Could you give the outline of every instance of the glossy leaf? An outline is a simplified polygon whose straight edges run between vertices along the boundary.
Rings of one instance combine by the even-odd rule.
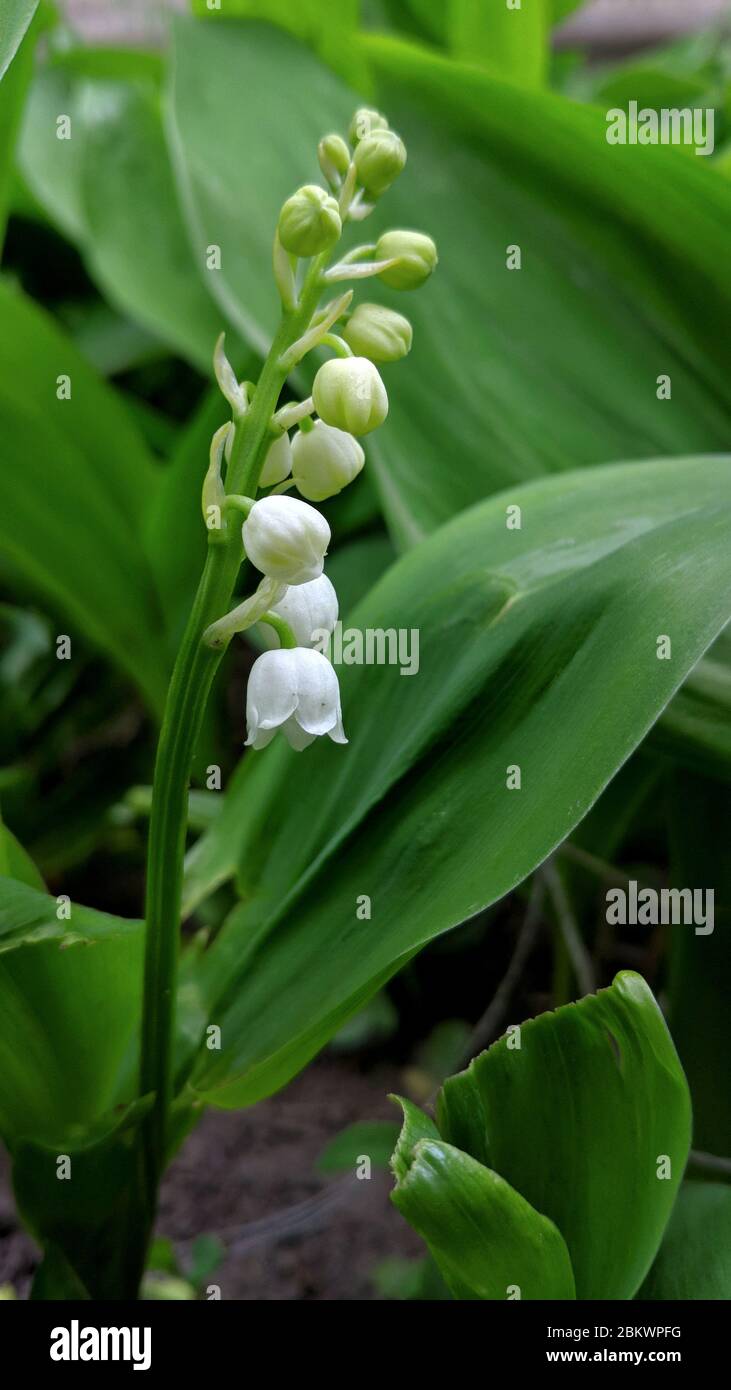
[[[3,544],[3,565],[62,617],[68,636],[82,635],[113,659],[139,686],[153,708],[160,708],[166,682],[167,663],[162,639],[162,615],[149,564],[140,543],[139,520],[158,486],[154,465],[112,391],[98,379],[67,338],[30,302],[0,285],[0,419],[2,423],[2,468],[0,472],[0,532]],[[67,384],[59,395],[58,378]]]
[[[448,1142],[464,1146],[481,1129],[479,1158],[487,1161],[536,1208],[554,1221],[567,1243],[580,1299],[632,1298],[655,1257],[679,1187],[690,1147],[691,1117],[688,1087],[665,1022],[648,986],[637,974],[625,972],[617,976],[611,988],[520,1025],[520,1047],[512,1037],[502,1038],[443,1087],[438,1110],[439,1131]]]
[[[0,0],[0,79],[3,78],[9,65],[12,61],[32,20],[38,5],[38,0]]]
[[[22,1138],[50,1144],[71,1126],[92,1122],[119,1099],[117,1090],[139,1020],[143,926],[72,904],[68,921],[63,903],[20,882],[0,878],[0,1132],[9,1144]]]
[[[545,81],[548,55],[548,36],[551,17],[551,0],[530,0],[521,7],[510,7],[506,4],[485,5],[483,0],[448,0],[448,20],[450,48],[456,58],[488,68],[494,75],[528,86],[540,86]]]
[[[457,1148],[441,1140],[423,1139],[414,1146],[408,1169],[391,1194],[393,1202],[426,1242],[454,1298],[475,1300],[538,1299],[575,1299],[572,1267],[565,1242],[553,1223],[530,1206],[504,1179]]]
[[[196,986],[227,1041],[221,1054],[200,1054],[194,1085],[220,1105],[247,1103],[282,1086],[380,985],[427,941],[509,892],[571,832],[652,724],[676,688],[727,619],[730,515],[728,461],[707,459],[623,465],[542,481],[472,508],[395,565],[352,615],[359,629],[419,631],[419,674],[404,678],[390,665],[343,666],[340,671],[347,750],[322,741],[301,759],[281,745],[245,759],[229,790],[222,813],[193,856],[197,897],[235,872],[242,901],[206,955]],[[522,506],[522,530],[506,529],[507,504]],[[672,635],[672,661],[657,659],[657,636]],[[509,790],[509,770],[521,768],[521,790]],[[365,894],[370,915],[357,915]]]
[[[682,1184],[662,1245],[652,1268],[637,1295],[637,1299],[658,1301],[717,1300],[728,1301],[731,1297],[731,1188],[723,1184],[692,1182]]]
[[[120,81],[93,79],[77,74],[67,63],[38,73],[26,118],[21,151],[24,176],[51,215],[55,215],[79,246],[95,281],[114,304],[202,370],[209,372],[213,346],[221,328],[221,315],[209,295],[205,259],[194,261],[178,204],[162,127],[156,84],[145,80]],[[72,139],[58,140],[55,119],[48,119],[61,94],[71,119]]]
[[[280,206],[295,187],[320,177],[316,157],[317,145],[325,129],[347,126],[356,100],[341,81],[285,33],[260,25],[179,21],[174,24],[174,54],[168,98],[168,135],[196,263],[205,264],[206,247],[214,243],[221,251],[221,270],[210,274],[210,289],[222,312],[257,352],[266,353],[279,315],[279,302],[271,272],[271,251],[275,222]]]

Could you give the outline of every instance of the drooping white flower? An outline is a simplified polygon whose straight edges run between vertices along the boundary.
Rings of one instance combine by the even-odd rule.
[[[256,500],[243,524],[242,533],[246,554],[256,568],[269,577],[289,585],[298,585],[308,582],[322,575],[324,560],[331,534],[329,525],[321,514],[307,503],[280,494]]]
[[[316,737],[328,735],[335,743],[347,743],[343,728],[338,678],[332,666],[321,653],[300,647],[266,652],[256,660],[250,674],[247,692],[247,745],[257,749],[265,748],[272,740],[277,730],[281,729],[291,746],[299,751],[308,746]]]
[[[323,573],[319,578],[304,584],[288,588],[283,596],[272,606],[272,610],[288,624],[299,647],[311,647],[322,633],[333,633],[338,617],[338,601],[335,589],[328,577]]]
[[[351,434],[317,420],[309,431],[297,431],[292,447],[292,473],[299,492],[310,501],[322,501],[337,494],[356,477],[363,467],[365,460],[363,448]]]
[[[260,474],[259,485],[263,487],[274,486],[284,481],[291,474],[292,464],[292,451],[289,435],[284,433],[270,445]]]

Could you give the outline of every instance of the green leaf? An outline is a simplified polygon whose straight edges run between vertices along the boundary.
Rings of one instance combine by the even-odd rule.
[[[0,878],[5,877],[21,882],[45,894],[45,885],[39,871],[31,858],[7,826],[3,824],[0,817]],[[2,950],[2,938],[0,934],[0,951]]]
[[[294,186],[320,178],[316,154],[318,142],[327,129],[347,126],[356,98],[304,48],[280,31],[256,25],[194,22],[178,19],[174,25],[174,52],[168,96],[167,130],[196,263],[205,265],[205,249],[210,243],[221,247],[221,270],[209,273],[210,290],[223,313],[257,352],[266,354],[281,308],[271,272],[271,251],[278,210]]]
[[[141,1270],[137,1264],[141,1254],[129,1237],[140,1217],[136,1187],[138,1157],[134,1149],[136,1127],[149,1107],[150,1098],[145,1097],[126,1108],[123,1114],[104,1115],[96,1124],[58,1136],[53,1146],[24,1140],[13,1145],[13,1182],[18,1207],[26,1225],[47,1252],[36,1278],[30,1297],[46,1299],[89,1297],[96,1299],[135,1299]]]
[[[657,1258],[636,1297],[641,1301],[731,1300],[731,1188],[722,1184],[686,1182],[681,1186],[673,1213]]]
[[[178,353],[208,373],[214,345],[222,319],[208,292],[205,259],[194,261],[178,204],[163,132],[156,86],[146,81],[93,80],[53,67],[38,74],[27,115],[21,150],[23,171],[31,189],[79,245],[92,276],[110,301]],[[72,115],[72,139],[59,140],[49,113],[63,91],[65,105],[59,109]]]
[[[250,20],[263,20],[280,27],[313,47],[323,59],[357,83],[364,78],[363,64],[358,60],[356,47],[352,41],[359,17],[360,0],[338,0],[336,5],[330,0],[298,0],[295,6],[288,0],[228,0],[220,10],[211,9],[206,0],[192,0],[192,12],[201,18],[221,20],[225,23],[233,17]]]
[[[0,252],[3,244],[8,211],[13,189],[13,156],[22,110],[32,73],[35,43],[32,32],[21,45],[19,54],[9,73],[2,79],[0,87]],[[5,38],[2,13],[3,0],[0,0],[0,44]],[[0,68],[3,59],[0,55]]]
[[[433,235],[441,252],[438,270],[420,294],[385,297],[406,311],[414,324],[414,348],[407,362],[397,368],[388,422],[369,448],[392,533],[404,546],[487,493],[544,473],[616,459],[723,449],[731,412],[731,348],[726,326],[731,307],[731,265],[718,240],[731,214],[731,190],[704,159],[689,160],[670,148],[607,147],[605,114],[549,93],[519,90],[468,67],[394,39],[365,34],[360,41],[371,62],[378,103],[406,139],[410,163],[372,218],[377,232],[384,214],[390,223],[421,227]],[[657,400],[657,377],[671,376],[672,401]],[[521,247],[522,269],[506,270],[506,250]],[[443,466],[457,449],[460,468]]]
[[[373,1167],[387,1169],[392,1152],[398,1136],[399,1127],[391,1122],[356,1122],[336,1135],[319,1155],[316,1164],[317,1171],[325,1174],[354,1173],[361,1157],[367,1157]]]
[[[114,394],[94,373],[72,344],[31,302],[0,284],[0,418],[3,438],[0,477],[0,522],[5,566],[71,624],[72,649],[75,630],[94,643],[137,683],[154,710],[161,707],[167,678],[162,616],[149,565],[140,542],[140,520],[159,482],[152,462]],[[64,400],[57,395],[57,378],[69,378],[70,398]]]
[[[575,1299],[571,1264],[565,1242],[553,1223],[530,1206],[504,1179],[452,1145],[439,1140],[423,1139],[414,1146],[408,1170],[391,1194],[393,1202],[424,1239],[454,1297],[461,1299]]]
[[[3,78],[18,49],[36,11],[38,0],[0,0],[0,79]]]
[[[528,86],[540,86],[545,82],[547,70],[549,25],[551,17],[551,0],[524,0],[520,8],[510,7],[505,3],[486,5],[483,0],[448,0],[449,46],[455,57],[490,69],[494,75]]]
[[[352,616],[356,628],[419,633],[419,672],[403,677],[394,665],[350,665],[340,669],[347,749],[322,741],[301,758],[281,745],[243,760],[216,823],[194,852],[188,894],[198,898],[235,872],[241,902],[203,959],[197,984],[227,1042],[219,1055],[202,1050],[193,1085],[218,1105],[249,1103],[286,1083],[361,1004],[427,942],[515,888],[574,829],[643,736],[727,619],[731,472],[727,459],[704,459],[617,465],[544,480],[484,502],[453,521],[393,566]],[[506,528],[506,504],[522,506],[522,530]],[[672,636],[672,661],[657,658],[657,635]],[[521,790],[509,790],[508,768],[521,768]],[[357,913],[365,894],[370,915]]]
[[[92,1122],[116,1102],[139,1020],[143,938],[142,923],[130,922],[72,904],[68,921],[63,903],[12,879],[0,879],[0,1132],[9,1144],[20,1137],[52,1143],[71,1126]]]
[[[611,988],[521,1025],[519,1048],[514,1036],[501,1039],[443,1087],[438,1108],[438,1126],[445,1140],[461,1146],[470,1141],[477,1125],[481,1130],[480,1154],[539,1211],[554,1221],[568,1245],[579,1299],[627,1299],[633,1296],[656,1255],[680,1183],[690,1147],[691,1115],[687,1083],[664,1020],[648,986],[636,973],[624,972],[617,976]]]

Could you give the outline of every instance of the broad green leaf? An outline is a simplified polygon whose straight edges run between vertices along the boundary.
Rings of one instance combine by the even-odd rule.
[[[715,1300],[728,1301],[731,1297],[731,1188],[722,1184],[691,1182],[682,1184],[662,1245],[651,1270],[636,1296],[640,1300],[666,1301]]]
[[[205,258],[193,259],[178,203],[160,116],[158,91],[154,82],[92,79],[77,74],[65,64],[41,70],[36,79],[24,127],[20,156],[25,177],[38,198],[79,246],[91,274],[109,300],[183,356],[205,371],[209,371],[213,347],[221,327],[221,315],[208,294]],[[60,109],[71,116],[71,139],[57,139],[56,115]]]
[[[610,988],[520,1025],[520,1047],[513,1037],[502,1038],[442,1088],[438,1112],[439,1131],[448,1142],[464,1146],[479,1125],[482,1131],[481,1156],[535,1208],[556,1223],[568,1246],[579,1299],[627,1299],[633,1296],[656,1255],[680,1183],[690,1147],[691,1115],[687,1084],[664,1019],[646,983],[634,972],[622,972]]]
[[[13,190],[13,159],[17,132],[19,127],[22,110],[32,73],[34,52],[34,36],[32,32],[21,45],[17,60],[1,80],[0,85],[0,253],[2,249],[9,206]],[[5,38],[3,23],[2,4],[0,0],[0,44]]]
[[[88,82],[82,86],[79,114],[84,150],[81,172],[88,259],[92,274],[109,299],[206,373],[210,373],[213,347],[221,328],[221,317],[204,282],[216,272],[206,271],[205,260],[195,263],[178,206],[160,117],[158,93],[126,83]]]
[[[731,412],[731,351],[725,324],[731,309],[731,269],[719,239],[731,213],[731,190],[704,159],[689,160],[666,148],[608,147],[604,114],[551,94],[519,90],[468,67],[391,38],[367,35],[361,39],[377,83],[377,101],[406,139],[410,163],[372,220],[421,227],[434,236],[441,252],[436,274],[419,294],[387,297],[414,321],[414,348],[408,362],[393,370],[390,418],[370,449],[391,530],[404,545],[487,493],[542,473],[621,458],[723,449]],[[672,401],[657,399],[657,378],[671,376]],[[507,247],[521,248],[522,269],[506,270]],[[457,454],[460,467],[444,467]]]
[[[397,665],[345,665],[340,673],[347,749],[322,741],[301,758],[280,745],[242,761],[215,825],[200,843],[192,869],[197,897],[235,872],[242,900],[204,958],[198,985],[227,1042],[220,1054],[200,1053],[193,1084],[219,1105],[247,1103],[283,1085],[369,996],[427,941],[511,891],[573,830],[644,735],[727,618],[731,473],[727,458],[618,465],[542,480],[483,503],[460,516],[393,566],[353,614],[355,628],[419,633],[419,674],[401,676]],[[657,634],[671,635],[672,661],[657,659]],[[522,530],[506,528],[506,505],[522,507]],[[508,768],[521,769],[521,790],[509,790]],[[357,914],[365,894],[370,915]]]
[[[571,1264],[565,1242],[553,1223],[534,1209],[503,1178],[457,1148],[440,1140],[422,1139],[414,1147],[407,1172],[400,1178],[391,1196],[395,1205],[425,1240],[454,1298],[471,1300],[544,1299],[570,1300],[576,1298]]]
[[[524,0],[518,8],[502,3],[485,4],[485,0],[447,0],[449,46],[456,58],[491,69],[494,75],[531,87],[541,86],[545,82],[547,69],[549,28],[551,20],[551,0]]]
[[[352,81],[357,82],[364,77],[363,65],[357,55],[357,49],[352,40],[359,19],[360,0],[297,0],[296,5],[289,0],[229,0],[218,10],[210,8],[206,0],[193,0],[191,11],[200,18],[227,22],[232,18],[267,21],[284,29],[312,47],[337,70],[341,71]]]
[[[21,882],[45,893],[45,884],[34,862],[10,830],[0,819],[0,879],[7,878]],[[2,947],[0,936],[0,952]]]
[[[36,11],[38,0],[0,0],[0,79],[3,78],[18,49]]]
[[[62,619],[72,639],[79,633],[99,648],[137,683],[153,709],[160,709],[164,695],[167,665],[162,637],[162,615],[149,564],[140,542],[139,522],[159,482],[154,466],[113,392],[99,380],[68,339],[30,302],[0,284],[0,419],[2,423],[2,468],[0,472],[0,532],[3,544],[3,567],[38,594]],[[61,377],[66,384],[60,396],[56,385]]]
[[[118,1087],[139,1022],[143,936],[141,923],[129,922],[73,904],[66,919],[66,904],[15,880],[0,879],[0,1133],[9,1145],[22,1138],[51,1144],[71,1126],[93,1122],[119,1099]]]
[[[210,289],[224,315],[259,353],[267,352],[280,308],[271,270],[271,249],[279,209],[294,187],[320,178],[316,154],[318,142],[327,129],[347,126],[355,103],[354,95],[305,48],[280,31],[260,25],[179,21],[174,24],[174,47],[168,102],[168,135],[196,263],[205,264],[206,247],[214,243],[221,251],[221,270],[210,273]]]

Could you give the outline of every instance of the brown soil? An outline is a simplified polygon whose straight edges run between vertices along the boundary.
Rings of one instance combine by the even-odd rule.
[[[158,1231],[174,1241],[178,1257],[185,1268],[192,1238],[202,1233],[217,1235],[227,1248],[227,1257],[211,1277],[227,1300],[364,1300],[378,1297],[370,1277],[373,1270],[384,1257],[420,1254],[421,1245],[388,1200],[391,1178],[374,1170],[370,1180],[320,1176],[313,1165],[324,1147],[342,1129],[356,1121],[398,1118],[385,1094],[399,1086],[395,1072],[377,1069],[365,1074],[353,1062],[324,1055],[280,1094],[246,1112],[208,1112],[170,1169],[163,1188]],[[11,1282],[20,1297],[26,1297],[38,1255],[33,1242],[19,1227],[8,1185],[6,1162],[0,1172],[0,1284]]]

